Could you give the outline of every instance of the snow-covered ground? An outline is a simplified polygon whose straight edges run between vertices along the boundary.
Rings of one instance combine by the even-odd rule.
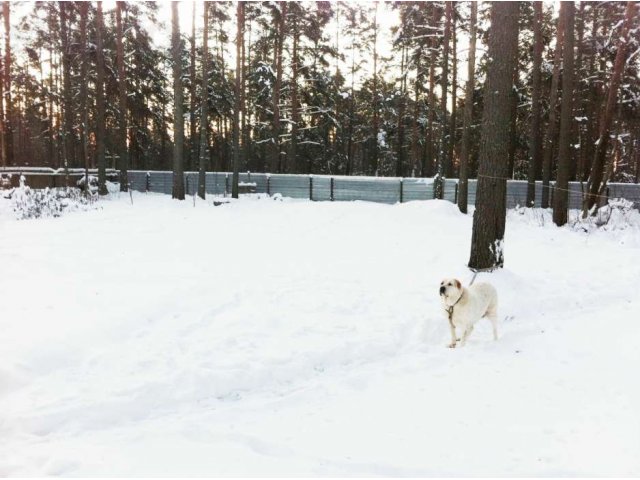
[[[587,233],[553,226],[546,213],[508,213],[504,270],[478,278],[495,283],[500,297],[500,340],[492,341],[488,322],[481,321],[464,349],[447,349],[448,328],[437,294],[442,277],[457,276],[467,283],[471,220],[448,202],[432,201],[395,205],[245,199],[215,208],[209,202],[173,201],[166,195],[137,194],[101,201],[101,209],[67,214],[61,218],[14,221],[4,199],[0,203],[0,475],[365,475],[640,475],[640,226]]]

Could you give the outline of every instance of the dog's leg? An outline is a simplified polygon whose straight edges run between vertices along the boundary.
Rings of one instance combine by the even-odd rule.
[[[466,340],[473,330],[473,325],[469,325],[465,330],[463,334],[460,346],[462,347],[466,344]]]
[[[498,321],[497,312],[495,308],[490,308],[486,314],[487,318],[491,321],[492,325],[494,341],[498,339],[497,324]]]
[[[452,343],[447,346],[450,348],[455,348],[456,346],[456,340],[457,342],[455,328],[452,322],[450,322],[451,342]]]

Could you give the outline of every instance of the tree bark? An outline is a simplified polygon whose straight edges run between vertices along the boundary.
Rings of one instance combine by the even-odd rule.
[[[586,218],[591,210],[604,195],[606,191],[607,179],[603,177],[611,128],[621,79],[628,52],[629,42],[629,32],[634,19],[636,6],[634,1],[629,1],[626,6],[624,22],[620,36],[608,93],[606,106],[600,124],[599,136],[589,178],[587,182],[587,191],[583,203],[583,218]]]
[[[474,217],[469,267],[473,269],[488,269],[501,268],[504,263],[503,247],[506,215],[506,177],[508,165],[510,103],[510,92],[513,87],[513,72],[517,59],[518,37],[518,2],[491,2],[491,26],[489,31],[487,77],[485,91],[485,102],[482,120],[482,131],[480,144],[478,184]]]
[[[468,174],[469,154],[471,138],[471,126],[473,118],[473,106],[475,82],[475,59],[477,28],[477,2],[471,2],[470,33],[469,53],[467,79],[465,95],[464,123],[463,130],[460,164],[460,171],[458,193],[458,207],[462,213],[467,213],[468,195]]]
[[[105,148],[106,126],[106,115],[104,85],[105,70],[103,36],[104,38],[104,22],[102,2],[97,2],[96,27],[96,64],[97,68],[96,87],[96,106],[97,110],[96,125],[96,149],[98,172],[99,195],[105,195],[109,193],[106,187],[106,169]]]
[[[200,137],[199,160],[198,195],[201,199],[206,199],[206,167],[208,156],[208,75],[209,71],[208,56],[208,24],[209,2],[204,1],[203,24],[202,68],[202,84],[200,118]]]
[[[447,156],[447,169],[445,172],[445,177],[454,177],[454,157],[456,138],[457,97],[457,91],[458,87],[457,82],[457,45],[456,22],[456,10],[455,3],[452,1],[452,34],[452,83],[451,85],[452,105],[449,128],[449,148]]]
[[[298,66],[299,58],[299,18],[298,12],[294,10],[294,13],[292,25],[293,35],[292,57],[291,102],[291,111],[292,123],[290,153],[288,161],[288,173],[298,173],[297,148],[300,117],[299,115],[300,109],[298,97],[298,85],[297,85],[299,65]]]
[[[561,226],[567,223],[568,195],[568,184],[572,154],[572,127],[574,123],[573,112],[574,78],[574,39],[575,5],[573,1],[561,2],[565,10],[564,25],[563,66],[562,93],[560,124],[560,129],[556,186],[554,195],[553,220],[556,225]]]
[[[534,12],[533,24],[534,36],[533,68],[532,77],[532,107],[531,120],[530,143],[530,154],[528,172],[527,199],[525,204],[529,207],[534,207],[535,203],[535,181],[539,174],[541,163],[541,86],[542,74],[541,70],[543,46],[542,33],[542,2],[533,2]]]
[[[377,65],[378,61],[377,44],[378,27],[377,22],[378,2],[374,2],[373,42],[373,72],[372,95],[373,123],[372,127],[373,135],[372,162],[374,173],[377,177],[378,173],[378,159],[379,153],[378,137],[379,125],[378,102],[378,82]]]
[[[189,124],[190,128],[189,143],[190,150],[188,170],[193,171],[197,163],[198,155],[198,141],[196,123],[196,110],[197,106],[196,99],[196,42],[195,13],[196,1],[192,5],[192,29],[190,43],[190,101]]]
[[[173,179],[172,198],[180,200],[185,200],[184,169],[183,159],[184,151],[184,106],[182,72],[182,54],[179,24],[178,2],[172,2],[172,43],[174,102],[174,137],[173,160]]]
[[[75,165],[75,143],[73,127],[73,98],[71,82],[71,56],[69,44],[68,22],[67,9],[70,5],[63,1],[59,2],[60,12],[60,30],[62,49],[63,89],[63,110],[64,118],[63,151],[63,157],[64,167],[67,172],[69,167]],[[10,141],[11,134],[7,134],[6,142]]]
[[[442,118],[441,121],[441,138],[438,162],[438,166],[435,184],[435,198],[442,199],[444,195],[444,178],[445,174],[448,170],[448,153],[447,142],[448,138],[447,125],[447,98],[448,76],[448,66],[449,46],[451,27],[452,5],[452,1],[447,1],[445,9],[445,19],[443,45],[441,88],[440,109]]]
[[[117,49],[117,60],[118,82],[119,102],[118,119],[119,117],[118,141],[120,180],[120,191],[124,192],[128,191],[128,176],[127,172],[128,168],[127,123],[127,92],[125,71],[124,48],[124,34],[122,22],[122,11],[125,7],[125,2],[121,1],[116,1]]]
[[[234,117],[233,134],[233,169],[232,192],[232,197],[237,199],[239,196],[239,174],[240,152],[240,124],[241,94],[241,78],[242,74],[241,53],[241,46],[243,42],[244,10],[244,2],[237,2],[237,25],[236,48],[235,95]]]
[[[561,56],[562,50],[564,31],[564,27],[562,2],[561,2],[556,39],[556,45],[554,57],[554,63],[550,93],[549,110],[549,116],[546,133],[543,159],[542,174],[542,191],[541,208],[549,208],[550,192],[550,183],[552,167],[552,162],[556,133],[556,125],[558,88],[560,73]]]
[[[90,162],[88,152],[88,135],[89,121],[87,101],[88,91],[88,80],[87,76],[88,66],[87,41],[88,2],[82,2],[78,4],[80,12],[80,41],[81,59],[80,82],[80,125],[81,141],[80,145],[81,159],[85,169],[85,192],[90,194],[89,175],[89,164]]]
[[[3,11],[5,35],[5,47],[4,74],[3,78],[4,82],[4,100],[5,104],[4,129],[4,157],[6,165],[12,165],[14,161],[13,134],[13,107],[11,91],[11,79],[12,75],[11,68],[11,47],[10,36],[11,32],[10,11],[10,6],[8,1],[3,1]]]
[[[283,66],[282,55],[285,36],[285,19],[287,12],[287,2],[280,2],[280,16],[278,22],[276,41],[276,78],[273,93],[273,122],[272,126],[273,132],[273,139],[272,152],[270,162],[270,171],[273,173],[278,173],[282,166],[281,157],[280,136],[281,132],[280,111],[280,97],[282,85],[282,72]]]

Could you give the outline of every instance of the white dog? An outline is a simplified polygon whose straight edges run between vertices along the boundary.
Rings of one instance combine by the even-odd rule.
[[[475,324],[480,318],[487,317],[492,323],[494,340],[497,340],[497,310],[498,300],[496,288],[487,283],[478,283],[467,288],[463,287],[460,281],[456,279],[446,279],[441,282],[439,292],[447,314],[451,332],[451,341],[450,348],[456,348],[457,340],[455,328],[459,328],[462,332],[460,347],[464,346],[468,337],[473,330]]]

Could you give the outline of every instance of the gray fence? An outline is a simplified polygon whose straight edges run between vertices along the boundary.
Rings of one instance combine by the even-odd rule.
[[[320,201],[348,201],[359,200],[391,204],[416,200],[434,199],[434,184],[432,178],[359,177],[248,173],[240,173],[240,182],[255,183],[257,193],[278,194],[287,197]],[[173,173],[165,171],[128,171],[130,186],[134,191],[172,194]],[[232,174],[228,172],[206,172],[206,193],[221,195],[230,194]],[[609,183],[608,194],[611,199],[621,197],[634,202],[640,208],[640,184]],[[526,205],[527,181],[509,180],[507,184],[507,208]],[[582,185],[578,182],[569,182],[569,209],[581,209],[582,193]],[[458,179],[445,179],[444,184],[444,199],[453,202],[457,201]],[[185,192],[191,196],[197,192],[198,172],[185,172]],[[468,182],[468,204],[474,206],[476,197],[477,179]],[[535,206],[541,206],[542,183],[538,180],[536,187]],[[550,193],[552,199],[554,192],[553,181]]]

